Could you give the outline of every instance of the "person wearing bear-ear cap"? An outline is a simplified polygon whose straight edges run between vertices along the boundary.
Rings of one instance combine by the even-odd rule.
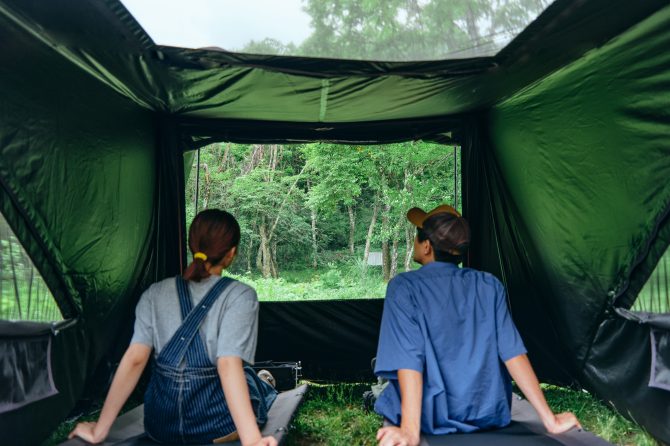
[[[423,266],[417,270],[399,274],[388,283],[374,373],[390,382],[376,400],[375,411],[384,417],[384,426],[376,434],[380,446],[419,446],[421,433],[435,435],[500,428],[511,422],[511,386],[510,375],[538,413],[548,432],[557,434],[581,425],[573,413],[554,414],[548,406],[526,354],[526,349],[510,315],[503,284],[491,274],[460,266],[470,244],[470,230],[467,221],[451,206],[443,204],[428,212],[415,207],[408,211],[407,218],[417,229],[414,245],[414,260]]]

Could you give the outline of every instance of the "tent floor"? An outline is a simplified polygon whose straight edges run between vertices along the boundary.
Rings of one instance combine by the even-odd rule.
[[[499,446],[610,446],[612,445],[608,442],[587,431],[574,429],[563,434],[557,435],[548,434],[534,409],[526,400],[514,395],[512,405],[512,423],[503,429],[467,434],[456,434],[437,436],[423,436],[420,446],[471,446],[485,444]]]
[[[470,434],[455,434],[439,436],[422,436],[421,446],[471,446],[484,444],[502,446],[611,446],[610,443],[585,430],[573,430],[560,435],[547,434],[535,411],[529,403],[515,395],[513,399],[512,410],[513,421],[507,428]],[[307,390],[308,385],[304,384],[295,389],[280,393],[269,413],[269,420],[262,430],[263,435],[274,435],[280,445],[284,441],[291,422]],[[143,406],[139,406],[116,419],[108,438],[102,445],[127,446],[153,446],[157,444],[144,436],[143,415]],[[79,439],[65,441],[59,446],[81,446],[87,443]],[[239,442],[225,443],[231,446],[240,446]]]
[[[263,436],[273,435],[281,445],[285,438],[292,420],[307,391],[307,383],[292,390],[280,393],[269,411],[268,420],[262,430]],[[146,437],[144,433],[143,412],[143,404],[121,416],[114,423],[107,439],[100,445],[115,446],[154,446],[158,444]],[[89,443],[77,438],[63,442],[60,446],[81,446]],[[240,441],[224,443],[228,446],[240,446]]]

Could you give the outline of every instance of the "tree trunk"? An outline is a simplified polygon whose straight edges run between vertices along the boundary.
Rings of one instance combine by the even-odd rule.
[[[211,178],[208,165],[203,162],[202,167],[204,171],[204,175],[205,185],[203,193],[203,209],[208,209],[208,205],[211,191]]]
[[[313,256],[312,267],[316,270],[318,267],[318,252],[317,237],[316,226],[317,218],[317,214],[315,209],[311,209],[311,224],[312,234]]]
[[[393,230],[392,244],[391,255],[390,278],[397,276],[399,251],[398,247],[400,239],[400,228],[404,227],[405,215],[402,211],[399,214],[399,218]]]
[[[383,277],[384,281],[389,281],[390,279],[391,266],[390,265],[391,261],[388,232],[389,234],[389,215],[391,207],[389,203],[384,203],[384,209],[382,215],[382,261]]]
[[[270,266],[271,274],[274,279],[278,278],[277,253],[277,244],[276,240],[271,242],[270,247],[271,245],[270,260]]]
[[[364,268],[367,268],[367,265],[370,251],[371,241],[373,235],[377,217],[379,205],[379,197],[380,196],[376,195],[374,201],[373,208],[373,212],[370,224],[367,233],[365,247],[364,251],[363,262]]]
[[[260,272],[262,271],[262,262],[263,248],[259,243],[259,245],[256,256],[256,270]]]
[[[268,236],[267,224],[264,218],[262,218],[260,226],[260,241],[261,263],[261,273],[264,278],[268,278],[272,276],[271,255]]]
[[[298,175],[296,176],[296,180],[293,182],[288,191],[287,191],[283,200],[276,212],[276,217],[269,231],[268,237],[271,239],[274,237],[276,227],[277,227],[280,217],[280,211],[283,209],[294,190],[295,190],[298,183],[306,169],[308,164],[305,164]]]
[[[413,225],[407,222],[405,225],[406,250],[405,260],[404,264],[406,272],[411,270],[411,262],[413,258],[414,240],[414,236]]]
[[[247,271],[251,273],[252,267],[252,261],[254,242],[253,237],[254,236],[250,235],[249,240],[249,242],[247,250]],[[256,234],[256,226],[255,221],[252,225],[252,234]]]
[[[230,155],[230,143],[226,143],[225,148],[220,160],[217,170],[219,173],[224,171],[228,169],[230,161],[229,159]]]
[[[353,206],[349,205],[347,209],[349,217],[349,249],[351,254],[355,253],[354,239],[355,235],[355,214]]]
[[[399,240],[395,236],[392,242],[391,254],[390,275],[389,273],[391,279],[397,275],[398,263],[399,252],[398,248]]]
[[[243,167],[242,171],[242,175],[246,175],[253,170],[259,165],[262,160],[264,156],[264,145],[254,145],[252,150],[248,158],[248,163]]]
[[[318,266],[318,256],[317,233],[316,228],[317,216],[316,207],[310,207],[311,228],[312,242],[312,268],[317,270]],[[312,187],[311,180],[308,178],[306,182],[308,196],[310,194]]]
[[[470,39],[470,42],[474,48],[480,45],[480,35],[477,20],[477,15],[473,9],[473,6],[470,4],[467,9],[466,20],[467,31]]]

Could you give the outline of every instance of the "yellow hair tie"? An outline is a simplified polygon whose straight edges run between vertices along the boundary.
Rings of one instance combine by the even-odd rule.
[[[208,257],[207,256],[207,255],[201,252],[195,252],[193,256],[194,259],[200,259],[204,261],[206,261]]]

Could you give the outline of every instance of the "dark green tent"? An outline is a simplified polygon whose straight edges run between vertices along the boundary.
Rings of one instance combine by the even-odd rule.
[[[586,388],[644,426],[656,438],[670,443],[670,391],[649,386],[651,364],[669,381],[670,323],[668,314],[651,317],[627,312],[670,240],[670,6],[662,0],[558,0],[495,57],[427,62],[390,63],[238,54],[212,50],[189,50],[155,45],[119,1],[0,0],[0,209],[49,286],[67,322],[55,327],[35,326],[0,330],[0,344],[17,349],[39,332],[50,338],[54,382],[59,393],[0,415],[3,441],[34,445],[49,434],[84,394],[98,391],[106,364],[121,353],[130,334],[134,303],[148,283],[179,272],[184,264],[184,152],[213,141],[378,143],[419,139],[459,143],[463,150],[463,209],[474,230],[469,264],[496,274],[508,288],[514,316],[542,380]],[[374,352],[382,301],[263,303],[258,359],[301,358],[310,376],[347,379],[364,373]],[[3,370],[2,386],[11,385],[20,370]]]

